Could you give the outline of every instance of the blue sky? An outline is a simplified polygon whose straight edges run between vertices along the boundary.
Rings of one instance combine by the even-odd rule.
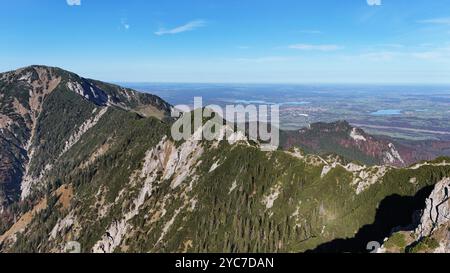
[[[43,64],[65,68],[84,76],[107,81],[122,82],[184,82],[325,83],[450,83],[450,0],[225,0],[39,0],[3,1],[0,11],[0,72],[32,64]]]

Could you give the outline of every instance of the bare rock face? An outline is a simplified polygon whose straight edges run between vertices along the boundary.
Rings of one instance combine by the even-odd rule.
[[[108,108],[118,108],[123,110],[135,112],[146,117],[152,116],[161,119],[169,118],[171,106],[157,96],[141,93],[114,85],[83,78],[75,74],[58,68],[35,65],[4,73],[0,73],[0,147],[0,212],[21,198],[24,199],[30,195],[34,186],[40,183],[41,179],[53,166],[53,161],[60,157],[72,147],[87,131],[93,127],[106,112]],[[50,146],[58,148],[49,150]],[[66,121],[61,117],[67,117]],[[73,93],[79,95],[74,97]],[[59,128],[55,131],[49,130]]]
[[[450,186],[450,178],[445,178],[435,185],[435,187],[429,198],[426,201],[426,206],[422,213],[422,215],[419,226],[416,230],[416,234],[421,238],[429,236],[435,231],[439,229],[442,226],[450,222],[450,200],[449,196]]]
[[[21,182],[26,173],[29,160],[32,153],[31,147],[31,143],[37,127],[37,120],[43,109],[44,100],[54,91],[61,81],[61,76],[57,74],[56,70],[39,66],[34,66],[0,74],[0,142],[2,149],[0,149],[0,210],[17,199],[19,195]]]

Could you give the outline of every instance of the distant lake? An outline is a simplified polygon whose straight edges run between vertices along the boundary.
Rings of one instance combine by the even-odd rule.
[[[370,114],[376,116],[380,116],[397,115],[401,115],[401,110],[395,109],[382,109],[384,110],[379,110],[375,112],[373,112]]]

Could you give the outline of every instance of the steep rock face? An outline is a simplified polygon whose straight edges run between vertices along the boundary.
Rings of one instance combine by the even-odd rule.
[[[434,231],[439,229],[443,225],[450,222],[450,178],[446,178],[436,184],[434,190],[426,201],[426,206],[422,213],[422,215],[419,226],[416,230],[416,232],[420,238],[426,237],[431,235]]]
[[[163,137],[160,143],[146,152],[143,165],[141,170],[137,170],[130,178],[129,185],[135,185],[140,184],[140,189],[132,202],[132,206],[123,210],[123,215],[122,219],[112,222],[105,233],[100,240],[96,242],[92,249],[93,253],[107,253],[114,252],[116,248],[120,246],[123,240],[132,229],[131,220],[138,215],[145,202],[159,186],[163,181],[171,181],[170,186],[173,190],[182,184],[186,179],[191,178],[188,190],[191,191],[196,178],[192,176],[195,173],[198,161],[203,152],[203,148],[200,141],[196,141],[195,133],[193,137],[185,142],[178,148],[167,137]],[[167,223],[157,242],[162,240],[170,227],[173,220]],[[186,202],[182,207],[177,210],[173,217],[174,220],[179,213],[187,204]],[[120,200],[120,196],[115,199]],[[143,180],[142,184],[138,183]],[[197,133],[201,131],[201,128]]]
[[[421,210],[411,215],[411,230],[403,231],[396,231],[387,238],[382,247],[378,252],[401,252],[424,253],[450,253],[450,200],[449,196],[450,184],[450,178],[445,177],[434,185],[432,191],[426,199]],[[425,164],[418,164],[412,168],[413,170],[415,167],[422,168],[428,165]]]
[[[158,97],[148,94],[143,94],[132,90],[101,82],[82,78],[77,75],[58,68],[39,66],[32,66],[0,74],[0,141],[1,145],[0,154],[0,211],[20,197],[24,198],[30,195],[32,187],[37,184],[53,167],[53,163],[67,151],[88,130],[95,126],[108,107],[113,107],[135,112],[143,116],[154,116],[160,119],[166,119],[170,116],[171,106]]]
[[[61,77],[54,70],[41,67],[35,67],[33,68],[26,68],[11,72],[0,74],[0,116],[2,117],[1,132],[1,137],[2,147],[0,150],[0,168],[2,171],[0,181],[0,207],[17,200],[20,189],[22,179],[26,171],[31,151],[30,149],[31,143],[36,131],[38,118],[41,114],[44,102],[47,98],[55,89],[61,81]]]

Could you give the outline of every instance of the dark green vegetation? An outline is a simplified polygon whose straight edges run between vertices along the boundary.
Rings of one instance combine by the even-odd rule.
[[[100,197],[95,193],[104,186],[105,191],[101,197],[108,203],[113,202],[121,189],[125,188],[133,171],[141,165],[141,159],[147,149],[154,146],[166,132],[167,127],[159,120],[152,118],[144,118],[136,114],[118,110],[111,110],[110,114],[98,123],[95,131],[90,131],[85,134],[80,142],[72,148],[48,176],[46,181],[59,181],[63,184],[69,184],[73,186],[76,196],[71,204],[72,213],[79,215],[86,228],[77,240],[85,247],[92,246],[94,240],[98,239],[113,219],[120,218],[121,214],[120,207],[125,204],[118,204],[105,219],[98,221],[97,207],[94,206]],[[51,231],[59,217],[63,217],[71,211],[54,209],[40,213],[29,226],[29,231],[33,230],[29,237],[25,236],[19,238],[13,250],[20,252],[52,251],[50,247],[42,248],[42,236],[47,236]],[[90,159],[93,151],[100,147],[105,147],[109,145],[108,152],[93,160],[92,164],[86,164],[86,160]],[[41,221],[40,215],[46,215],[47,221]]]
[[[63,252],[68,241],[78,241],[85,252],[302,252],[339,238],[352,238],[362,227],[375,222],[378,207],[389,195],[414,196],[423,189],[450,175],[450,166],[445,158],[440,158],[421,167],[405,169],[383,168],[382,170],[353,165],[337,156],[322,158],[316,155],[307,155],[296,150],[267,152],[261,151],[256,143],[248,143],[244,140],[236,143],[186,140],[176,143],[169,137],[172,121],[159,115],[144,115],[141,110],[157,109],[167,114],[169,106],[153,97],[143,98],[138,94],[125,94],[122,89],[94,81],[77,78],[83,91],[90,92],[93,85],[101,91],[86,97],[61,82],[42,99],[38,117],[22,129],[24,133],[23,142],[32,139],[28,148],[21,142],[20,150],[24,153],[26,170],[22,170],[30,179],[29,192],[22,201],[11,200],[6,207],[0,233],[0,250],[6,252]],[[51,70],[68,83],[64,75]],[[113,92],[118,92],[115,99],[111,99]],[[366,178],[358,180],[363,171]],[[105,104],[104,95],[109,98]]]
[[[109,106],[116,108],[138,113],[142,116],[156,116],[161,119],[167,119],[170,112],[170,106],[159,98],[152,95],[140,93],[113,85],[82,78],[75,74],[56,68],[35,66],[0,74],[0,126],[1,134],[0,141],[2,145],[0,152],[0,205],[4,206],[18,200],[20,194],[21,180],[26,179],[38,180],[63,154],[78,138],[81,134],[97,121],[96,118],[104,107]]]

